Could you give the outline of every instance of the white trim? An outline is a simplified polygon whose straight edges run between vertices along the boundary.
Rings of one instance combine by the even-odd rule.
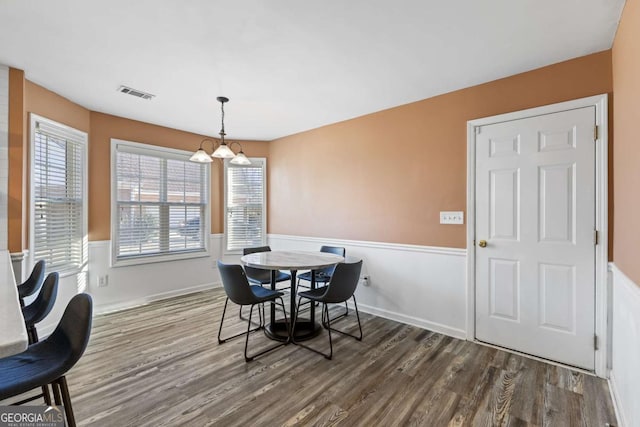
[[[116,224],[116,218],[118,218],[117,189],[116,179],[118,146],[124,147],[123,152],[142,154],[153,152],[157,152],[157,156],[164,159],[172,158],[187,162],[193,153],[184,150],[153,145],[149,144],[111,138],[110,143],[110,174],[111,197],[110,201],[111,209],[110,229],[112,245],[110,249],[110,267],[115,268],[154,263],[175,261],[210,256],[209,239],[205,238],[210,234],[211,202],[211,179],[210,168],[204,168],[206,187],[204,205],[204,216],[203,249],[189,250],[166,253],[135,256],[118,259],[115,249],[118,245],[118,236]]]
[[[88,135],[87,133],[47,118],[38,115],[34,113],[29,113],[29,171],[33,175],[35,168],[35,132],[37,123],[41,123],[58,128],[68,133],[69,136],[77,139],[83,146],[82,172],[83,190],[82,216],[83,220],[83,242],[82,265],[77,269],[60,271],[60,277],[81,273],[88,260],[88,198],[89,194],[88,189]],[[29,180],[29,198],[28,202],[29,206],[29,246],[30,250],[27,264],[29,269],[33,268],[35,261],[35,235],[34,228],[35,207],[33,201],[33,196],[35,193],[35,180],[31,177]]]
[[[602,344],[595,353],[595,374],[603,378],[607,378],[607,350],[610,340],[607,331],[608,308],[607,277],[608,249],[608,150],[608,94],[594,96],[560,103],[467,121],[467,249],[467,317],[466,321],[467,339],[474,340],[475,334],[475,203],[475,128],[481,126],[546,114],[592,106],[596,108],[595,121],[600,130],[596,144],[596,228],[599,232],[599,242],[596,247],[595,284],[596,288],[595,303],[595,332]]]
[[[120,311],[140,306],[146,305],[152,302],[169,298],[200,292],[216,288],[221,286],[221,282],[212,282],[176,290],[155,294],[121,303],[109,304],[96,306],[94,310],[94,315],[98,315]]]
[[[288,235],[274,234],[268,234],[269,238],[293,241],[316,242],[320,244],[342,245],[347,246],[354,246],[370,248],[394,250],[417,252],[435,254],[458,256],[467,256],[467,250],[463,248],[437,247],[406,244],[402,244],[381,242],[338,239]]]
[[[377,316],[383,318],[429,330],[435,332],[452,337],[465,340],[466,334],[465,330],[450,327],[446,325],[399,313],[377,308],[369,305],[358,303],[358,307],[359,311]],[[354,307],[352,303],[348,303],[350,308]]]
[[[252,166],[250,165],[241,165],[231,164],[229,159],[224,159],[223,162],[223,239],[222,255],[235,255],[242,254],[242,250],[227,250],[227,196],[227,171],[229,167],[236,168],[241,168],[244,166]],[[252,157],[248,159],[252,162],[260,162],[262,166],[261,168],[263,183],[263,199],[262,204],[263,208],[262,217],[262,228],[263,234],[262,245],[266,245],[268,240],[267,227],[267,215],[268,213],[267,198],[268,185],[267,180],[267,158],[261,157]]]
[[[619,427],[624,427],[629,425],[626,421],[621,405],[620,393],[618,388],[616,379],[615,375],[612,370],[609,374],[608,382],[610,394],[612,401],[614,409],[615,414],[617,419],[616,422]]]

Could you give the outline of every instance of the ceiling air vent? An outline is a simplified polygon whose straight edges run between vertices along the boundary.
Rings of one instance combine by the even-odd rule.
[[[125,86],[120,86],[118,89],[119,92],[131,95],[140,98],[147,100],[152,100],[155,96],[155,95],[148,93],[135,89]]]

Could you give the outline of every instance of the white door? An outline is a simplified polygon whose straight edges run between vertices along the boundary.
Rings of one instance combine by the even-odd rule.
[[[595,106],[488,125],[476,129],[476,234],[475,238],[476,338],[489,343],[589,370],[594,370],[595,282]]]

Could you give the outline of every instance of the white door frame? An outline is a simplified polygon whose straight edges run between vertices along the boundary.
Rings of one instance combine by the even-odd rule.
[[[586,107],[596,106],[596,124],[599,128],[596,143],[596,228],[598,232],[598,242],[596,246],[595,279],[595,332],[598,338],[598,348],[595,352],[595,375],[605,378],[608,376],[607,367],[607,350],[609,346],[609,338],[607,333],[608,305],[607,279],[608,259],[608,94],[599,95],[555,104],[467,121],[467,276],[466,299],[466,322],[467,340],[475,341],[475,214],[475,169],[475,128],[491,124]]]

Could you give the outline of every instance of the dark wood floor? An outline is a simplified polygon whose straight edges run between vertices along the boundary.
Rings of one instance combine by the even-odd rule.
[[[242,357],[243,341],[238,339],[222,345],[217,345],[216,336],[225,296],[221,289],[159,302],[127,311],[100,316],[95,319],[90,346],[78,365],[67,375],[78,425],[105,426],[308,425],[381,426],[404,425],[445,426],[482,425],[602,426],[615,420],[606,382],[600,379],[501,351],[369,315],[362,315],[365,338],[361,343],[341,335],[334,340],[334,359],[329,361],[297,346],[289,345],[247,364]],[[249,343],[255,348],[271,342],[258,332]],[[228,320],[238,327],[237,308],[233,307]],[[311,342],[321,346],[327,345],[325,334]],[[347,328],[356,326],[351,316],[340,325]]]

